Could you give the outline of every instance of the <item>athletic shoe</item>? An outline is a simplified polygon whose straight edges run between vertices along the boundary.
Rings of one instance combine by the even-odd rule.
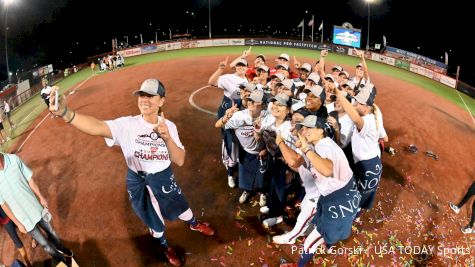
[[[295,239],[290,239],[291,237],[290,232],[287,232],[287,233],[280,235],[274,236],[272,237],[273,243],[278,244],[290,244],[288,245],[294,244],[296,240]]]
[[[239,199],[239,203],[243,204],[244,203],[247,201],[249,194],[247,191],[243,191],[243,192],[240,197]]]
[[[169,263],[174,266],[181,266],[181,262],[180,258],[176,255],[175,251],[170,247],[168,247],[165,252],[165,255]]]
[[[460,212],[460,208],[454,204],[450,202],[449,205],[452,210],[457,214]]]
[[[260,212],[263,214],[268,214],[269,213],[269,209],[268,206],[264,206],[260,208]]]
[[[228,185],[230,188],[234,188],[236,185],[235,180],[233,176],[228,176]]]
[[[472,227],[471,227],[467,225],[467,226],[461,228],[462,233],[466,234],[470,234],[474,232],[473,231]]]
[[[260,196],[259,205],[262,207],[266,206],[267,202],[267,198],[265,194],[263,193],[261,193]]]
[[[280,217],[274,217],[266,219],[263,221],[263,225],[265,228],[269,228],[275,225],[283,222],[283,216],[278,216]]]
[[[210,227],[208,223],[204,222],[198,222],[198,225],[195,227],[194,227],[190,225],[190,229],[194,231],[198,231],[204,235],[208,236],[212,236],[214,233],[214,229]]]

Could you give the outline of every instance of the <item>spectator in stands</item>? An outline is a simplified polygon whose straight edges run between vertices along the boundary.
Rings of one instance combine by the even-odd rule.
[[[48,108],[49,106],[49,99],[51,91],[51,87],[48,84],[47,80],[45,79],[42,80],[42,85],[43,87],[40,93],[41,96],[47,106]]]
[[[9,104],[5,99],[4,101],[4,114],[8,121],[10,125],[11,129],[15,129],[16,128],[15,124],[12,123],[10,117],[10,113],[11,109]]]

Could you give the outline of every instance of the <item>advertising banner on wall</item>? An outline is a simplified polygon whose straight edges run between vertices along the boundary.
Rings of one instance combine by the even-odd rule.
[[[166,49],[167,51],[172,50],[176,50],[181,49],[181,43],[179,42],[176,42],[172,43],[167,43],[166,45]]]
[[[443,75],[441,75],[440,80],[440,82],[450,87],[455,88],[456,86],[456,80],[447,76]]]
[[[215,39],[217,40],[213,40],[213,46],[228,46],[229,44],[229,40],[227,39]]]
[[[323,50],[325,49],[330,51],[334,51],[333,46],[328,45],[319,43],[306,42],[290,40],[281,40],[259,39],[245,39],[245,45],[248,46],[276,46],[280,47],[299,48],[317,50]]]
[[[245,39],[229,39],[229,45],[233,45],[235,46],[242,45],[246,44],[244,42]]]
[[[141,49],[141,54],[145,54],[158,52],[158,49],[156,45],[145,45],[147,46],[142,46]]]
[[[395,65],[396,67],[404,69],[409,70],[410,67],[410,63],[407,62],[402,60],[396,59],[395,61]]]
[[[139,48],[133,48],[131,49],[123,50],[118,52],[118,54],[120,54],[124,57],[126,57],[137,56],[141,54],[141,49]]]
[[[441,72],[446,73],[447,65],[441,62],[421,55],[401,49],[388,46],[387,45],[384,54],[393,58],[402,60],[421,66],[423,66],[430,69]]]
[[[334,52],[340,53],[343,54],[347,54],[348,52],[348,50],[347,52],[348,48],[340,46],[334,46]]]
[[[197,47],[197,41],[182,41],[181,43],[181,47],[184,48],[193,48]]]

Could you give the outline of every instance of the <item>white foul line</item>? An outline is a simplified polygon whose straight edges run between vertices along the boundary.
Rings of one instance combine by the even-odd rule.
[[[470,110],[465,102],[461,96],[457,89],[455,89],[458,95],[462,101],[465,106],[465,107],[471,118],[473,123],[475,124],[475,119],[472,114]]]
[[[189,98],[189,103],[195,108],[205,113],[209,114],[213,116],[216,116],[217,113],[212,111],[210,111],[206,109],[199,107],[193,100],[194,95],[203,90],[211,86],[208,85],[206,86],[204,86],[198,89],[191,94]]]
[[[45,120],[50,114],[49,113],[44,116],[44,117],[35,127],[25,139],[17,150],[16,153],[20,152],[22,148],[32,135],[39,127]],[[93,76],[90,76],[75,87],[72,91],[76,90],[92,77]],[[31,115],[36,108],[30,112],[19,124],[20,124],[27,118]]]

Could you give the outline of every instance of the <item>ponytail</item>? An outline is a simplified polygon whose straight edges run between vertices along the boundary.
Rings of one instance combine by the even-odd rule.
[[[376,104],[373,104],[373,105],[371,109],[371,113],[374,114],[375,117],[376,127],[377,132],[379,132],[379,125],[380,123],[378,118],[380,117],[381,113],[380,109],[379,108]]]

